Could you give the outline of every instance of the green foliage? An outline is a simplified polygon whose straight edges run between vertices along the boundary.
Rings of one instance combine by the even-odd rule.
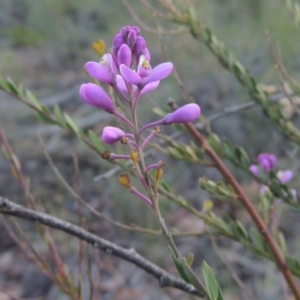
[[[210,145],[218,155],[227,159],[235,165],[243,170],[247,171],[248,173],[250,164],[250,159],[245,149],[244,149],[240,146],[234,146],[228,141],[226,141],[222,142],[220,138],[214,133],[213,133],[208,136],[208,141]]]
[[[215,182],[204,177],[200,178],[200,184],[201,188],[205,190],[215,197],[221,200],[236,199],[237,199],[237,195],[236,194],[231,186],[220,181],[221,182]]]
[[[12,41],[12,45],[17,47],[32,46],[36,45],[41,41],[43,40],[43,35],[40,33],[34,31],[33,29],[19,25],[16,25],[6,30],[5,35]]]
[[[204,279],[205,285],[208,293],[211,300],[222,300],[224,299],[222,293],[222,292],[217,281],[216,280],[212,271],[208,264],[205,262],[207,261],[203,261],[202,266],[202,272]]]
[[[167,152],[174,158],[179,160],[183,160],[194,163],[200,163],[205,164],[204,159],[204,155],[203,150],[196,146],[192,143],[189,145],[172,140],[171,142],[172,146],[167,147]]]
[[[173,262],[176,268],[182,279],[186,281],[187,283],[191,283],[191,282],[187,273],[186,272],[184,265],[181,259],[177,257],[172,249],[169,250],[171,250],[171,254]]]

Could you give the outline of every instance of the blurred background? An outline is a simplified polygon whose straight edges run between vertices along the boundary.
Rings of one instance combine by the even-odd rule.
[[[88,60],[98,61],[99,57],[90,47],[95,40],[103,39],[109,49],[115,33],[124,25],[138,25],[120,0],[0,0],[0,75],[11,77],[16,84],[22,82],[49,108],[58,103],[63,111],[67,111],[81,128],[93,128],[99,135],[104,125],[111,124],[111,117],[84,104],[77,95],[80,84],[90,81],[82,69]],[[21,162],[24,173],[30,177],[35,196],[44,204],[48,212],[67,220],[76,220],[76,206],[73,198],[58,181],[46,161],[39,144],[37,134],[41,133],[47,148],[59,169],[70,183],[74,182],[73,152],[78,156],[81,173],[82,194],[88,202],[112,218],[128,224],[133,223],[143,227],[158,228],[151,211],[147,212],[144,203],[130,196],[117,186],[116,175],[101,181],[94,181],[95,177],[108,171],[112,166],[106,163],[73,136],[56,127],[43,124],[36,117],[33,111],[0,91],[0,122]],[[228,0],[202,1],[194,1],[197,15],[252,73],[258,82],[278,86],[277,76],[264,32],[269,31],[273,42],[279,41],[282,54],[282,59],[290,73],[297,78],[300,68],[299,33],[284,3],[279,0],[266,1],[258,0]],[[210,52],[187,33],[179,35],[159,37],[142,29],[142,33],[151,52],[151,66],[166,61],[164,47],[175,66],[187,91],[201,107],[205,116],[210,116],[226,107],[237,105],[251,100],[233,76],[222,68]],[[280,156],[280,168],[291,168],[295,173],[299,172],[299,163],[293,160],[291,154],[293,147],[264,115],[258,106],[213,122],[212,129],[220,136],[244,147],[254,160],[257,153],[268,151]],[[35,265],[29,261],[3,228],[0,240],[0,300],[13,299],[67,299]],[[101,277],[97,284],[98,299],[194,299],[175,290],[158,288],[156,281],[142,271],[127,263],[100,252]],[[220,247],[233,268],[258,299],[277,299],[283,284],[281,275],[272,275],[277,268],[274,264],[258,258],[238,244],[220,239]],[[162,238],[123,231],[85,213],[90,230],[125,247],[133,247],[151,260],[175,274],[166,244]],[[166,181],[201,210],[203,201],[210,196],[199,188],[198,178],[204,175],[215,180],[221,177],[215,170],[169,159],[165,171]],[[227,299],[246,299],[227,273],[223,264],[212,250],[211,241],[206,237],[186,237],[176,239],[183,253],[194,252],[196,271],[204,258],[212,266]],[[161,199],[169,226],[184,230],[204,229],[204,224],[183,210]],[[10,173],[10,164],[0,153],[0,194],[18,203],[24,203],[24,197],[20,188]],[[170,96],[179,104],[185,103],[174,77],[170,76],[151,95],[157,104],[166,107]],[[77,241],[53,230],[54,237],[67,264],[76,275],[76,261]],[[283,212],[282,229],[287,236],[291,252],[296,253],[300,246],[296,238],[296,226],[292,226],[298,216],[293,213]],[[242,208],[237,203],[215,202],[216,212],[225,211],[248,224],[249,220]],[[130,0],[130,4],[140,19],[155,30],[156,24],[151,11],[136,0]],[[44,242],[39,238],[32,223],[20,222],[36,249],[44,256],[48,255]],[[144,121],[155,120],[156,116],[149,113],[154,103],[145,99],[139,110],[140,119]],[[247,192],[255,198],[258,190],[251,180],[241,172],[235,171]],[[174,132],[175,128],[167,128],[165,132]],[[165,158],[161,153],[157,153],[157,159]],[[174,25],[162,23],[167,29]],[[148,1],[156,7],[157,1]],[[296,117],[292,112],[290,116],[294,121]]]

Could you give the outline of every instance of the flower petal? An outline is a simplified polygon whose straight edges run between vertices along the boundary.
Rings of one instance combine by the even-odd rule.
[[[257,165],[251,165],[249,168],[250,172],[256,176],[257,177],[259,177],[260,174],[259,169]]]
[[[120,128],[109,126],[105,126],[102,133],[102,141],[107,144],[113,144],[115,143],[124,137],[125,133],[125,132],[120,129]]]
[[[116,83],[118,88],[120,92],[124,93],[128,93],[128,91],[124,80],[122,76],[118,75],[116,77]]]
[[[120,72],[124,80],[131,84],[135,84],[136,85],[140,83],[141,81],[141,77],[134,71],[125,65],[123,64],[121,65],[120,66]]]
[[[114,113],[115,109],[115,108],[111,99],[103,89],[97,85],[92,83],[87,83],[89,84],[84,84],[80,87],[80,91],[79,92],[82,99],[87,103],[93,106],[101,108],[110,113]]]
[[[200,115],[201,111],[200,107],[196,104],[195,103],[191,103],[181,107],[172,113],[168,114],[164,119],[164,124],[166,125],[174,123],[188,123],[193,121],[197,119]]]
[[[119,65],[124,64],[127,66],[130,66],[132,61],[132,55],[131,50],[127,44],[122,44],[118,52],[117,56]]]
[[[140,95],[140,96],[155,89],[159,86],[160,82],[161,81],[156,81],[146,84],[146,86],[141,90]]]
[[[292,179],[294,174],[293,173],[291,170],[288,170],[284,171],[279,171],[277,172],[277,176],[279,180],[282,184],[284,184],[288,182]]]
[[[85,67],[89,75],[94,78],[102,82],[109,83],[107,84],[111,84],[113,83],[113,79],[111,70],[105,66],[100,63],[93,62],[89,62],[87,63],[86,63]]]
[[[159,65],[152,69],[152,71],[149,75],[147,79],[147,83],[148,83],[161,80],[166,78],[171,73],[173,69],[173,64],[170,62],[166,62],[168,63],[163,63]]]

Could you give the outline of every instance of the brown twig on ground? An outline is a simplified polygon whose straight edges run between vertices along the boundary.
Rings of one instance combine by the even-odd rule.
[[[192,123],[188,123],[184,125],[187,129],[215,164],[216,167],[227,181],[231,185],[238,196],[239,199],[246,209],[261,233],[265,241],[269,247],[279,268],[288,284],[295,297],[295,299],[300,300],[300,292],[298,288],[294,278],[282,255],[267,226],[260,216],[257,210],[248,197],[245,193],[241,186],[236,179],[216,153],[211,147],[204,137],[197,129]],[[170,105],[174,111],[177,107],[175,103],[171,102]]]
[[[203,297],[202,293],[201,293],[191,285],[186,283],[181,279],[172,275],[146,259],[135,251],[133,248],[127,249],[95,235],[71,223],[62,220],[53,216],[26,208],[0,196],[0,214],[9,215],[35,222],[60,230],[85,241],[90,244],[95,248],[100,249],[107,253],[123,259],[136,265],[154,277],[159,280],[160,287],[172,287],[199,297]]]

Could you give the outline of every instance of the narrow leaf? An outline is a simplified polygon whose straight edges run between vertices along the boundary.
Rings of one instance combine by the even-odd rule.
[[[223,298],[222,293],[219,286],[218,282],[217,282],[211,269],[207,263],[205,262],[207,261],[203,261],[202,266],[202,272],[204,279],[205,285],[208,293],[211,300],[222,300]]]
[[[187,274],[186,274],[184,266],[183,267],[182,263],[176,256],[172,249],[170,247],[172,259],[176,268],[183,280],[187,282],[188,283],[190,283],[190,280]]]

